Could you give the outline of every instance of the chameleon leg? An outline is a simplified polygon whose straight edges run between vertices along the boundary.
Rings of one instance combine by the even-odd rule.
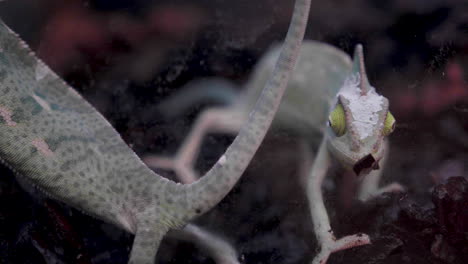
[[[328,168],[330,164],[330,157],[327,148],[325,139],[323,139],[309,175],[307,187],[307,192],[314,229],[318,243],[320,246],[320,251],[318,255],[316,255],[312,263],[315,264],[325,264],[331,253],[358,246],[369,244],[371,239],[365,234],[356,234],[347,236],[337,240],[334,236],[323,200],[321,188],[323,180],[327,173]]]
[[[197,180],[198,176],[193,168],[196,158],[198,155],[203,138],[207,132],[237,133],[245,119],[243,116],[242,112],[233,107],[228,108],[215,108],[204,111],[197,120],[194,127],[184,141],[174,158],[168,158],[156,156],[148,156],[143,159],[148,166],[166,169],[172,169],[182,183],[191,183]]]
[[[398,183],[391,183],[383,187],[379,187],[379,183],[383,170],[384,169],[372,170],[367,176],[366,174],[362,180],[358,195],[358,199],[362,201],[366,201],[372,198],[380,195],[387,192],[401,192],[405,190],[403,186]],[[384,156],[380,163],[380,168],[384,168],[388,157],[389,146],[387,142],[385,142],[385,146],[386,151]]]
[[[157,229],[153,228],[138,227],[134,240],[128,264],[154,264],[158,248],[161,241],[163,237],[166,233],[168,231],[166,227],[162,227]]]

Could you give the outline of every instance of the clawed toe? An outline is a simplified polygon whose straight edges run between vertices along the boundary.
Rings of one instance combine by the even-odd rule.
[[[343,250],[359,246],[366,245],[371,243],[369,236],[366,234],[356,234],[354,235],[347,236],[337,240],[331,239],[326,242],[322,243],[320,252],[313,260],[312,264],[325,264],[332,253]]]

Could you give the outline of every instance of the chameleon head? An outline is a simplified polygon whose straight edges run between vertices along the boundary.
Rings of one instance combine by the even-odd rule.
[[[369,84],[365,71],[362,46],[358,45],[355,51],[353,66],[352,71],[346,79],[338,93],[329,116],[327,129],[328,141],[328,146],[330,150],[334,155],[345,167],[352,168],[357,175],[366,174],[375,169],[379,169],[379,163],[384,155],[384,138],[390,134],[394,129],[395,125],[395,119],[388,110],[389,104],[386,98],[376,93],[375,89]]]

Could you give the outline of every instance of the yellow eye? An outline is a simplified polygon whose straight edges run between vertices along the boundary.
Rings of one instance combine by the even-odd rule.
[[[385,136],[387,136],[394,131],[395,127],[396,121],[393,115],[389,112],[388,112],[386,117],[384,125],[383,134]]]
[[[343,107],[340,103],[338,103],[334,110],[330,113],[329,120],[329,124],[332,129],[336,135],[337,136],[339,137],[345,134],[346,130],[346,122],[345,113]]]

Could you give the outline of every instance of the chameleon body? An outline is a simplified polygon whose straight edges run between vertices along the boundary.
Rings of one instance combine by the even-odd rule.
[[[395,120],[388,110],[389,104],[387,99],[376,92],[367,79],[364,64],[362,45],[357,45],[353,61],[345,53],[329,45],[313,41],[304,41],[297,64],[288,84],[288,88],[272,125],[277,129],[287,130],[301,137],[310,147],[318,149],[315,161],[309,170],[307,191],[314,228],[320,247],[320,251],[313,263],[325,263],[329,255],[333,252],[352,247],[370,243],[370,239],[365,235],[352,235],[336,240],[333,234],[323,200],[321,186],[327,171],[333,160],[341,167],[360,176],[361,186],[358,196],[361,200],[366,200],[384,192],[404,190],[401,186],[395,183],[379,188],[379,182],[388,149],[386,138],[394,128]],[[175,158],[176,171],[182,175],[187,172],[196,151],[200,143],[201,128],[227,132],[235,132],[253,104],[253,100],[260,92],[269,75],[273,71],[275,62],[280,51],[280,47],[273,47],[259,62],[246,86],[246,92],[233,104],[225,108],[209,109],[203,113],[201,118]],[[237,118],[237,126],[232,124],[233,117]],[[219,119],[207,118],[211,114]]]
[[[37,58],[23,42],[0,20],[0,159],[20,176],[50,196],[94,216],[135,234],[129,263],[153,263],[161,239],[169,229],[182,227],[190,220],[215,206],[231,189],[245,169],[261,142],[273,118],[286,87],[289,75],[295,64],[303,37],[309,12],[310,0],[296,0],[294,12],[282,52],[274,72],[246,124],[223,156],[203,178],[191,185],[181,185],[167,180],[151,171],[125,143],[114,129],[95,109]]]

